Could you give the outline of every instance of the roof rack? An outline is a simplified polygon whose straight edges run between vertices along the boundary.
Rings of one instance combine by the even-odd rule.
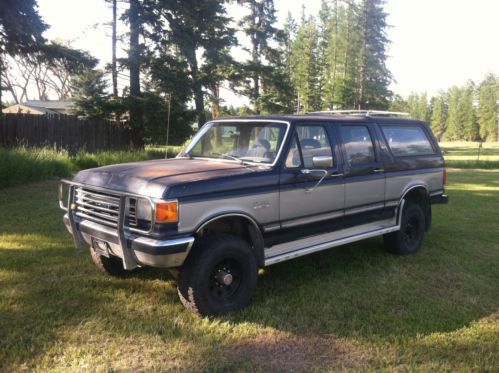
[[[372,110],[327,110],[325,111],[320,111],[305,113],[308,115],[351,115],[374,116],[401,116],[405,117],[410,115],[409,113],[403,112],[382,111]]]

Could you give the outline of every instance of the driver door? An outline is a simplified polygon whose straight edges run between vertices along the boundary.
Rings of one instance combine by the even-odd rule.
[[[332,136],[328,133],[327,126],[320,124],[305,124],[296,126],[293,136],[280,177],[280,212],[281,228],[287,228],[343,216],[344,212],[344,186],[343,177],[338,166],[337,146],[331,147]]]

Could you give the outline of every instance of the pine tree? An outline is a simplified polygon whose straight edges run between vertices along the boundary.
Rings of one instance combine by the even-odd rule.
[[[383,109],[387,108],[389,103],[389,98],[391,94],[388,87],[392,79],[391,74],[386,66],[386,49],[389,41],[385,31],[387,27],[386,16],[384,9],[385,0],[362,0],[359,11],[360,15],[360,28],[362,41],[358,66],[358,77],[357,104],[360,109],[371,109],[369,108]]]
[[[107,97],[106,90],[107,84],[104,78],[104,73],[99,70],[89,70],[77,75],[73,78],[71,88],[72,92],[73,114],[83,118],[104,118],[107,114]]]
[[[481,138],[488,141],[499,141],[499,130],[498,117],[499,117],[497,101],[499,97],[496,94],[498,85],[496,78],[493,74],[488,74],[481,83],[479,89],[479,105],[477,114]]]
[[[447,130],[445,135],[447,139],[452,140],[460,140],[464,138],[464,128],[462,119],[461,114],[462,113],[461,106],[462,101],[461,98],[462,93],[460,88],[454,86],[449,89],[448,93],[449,101],[447,123]]]
[[[315,19],[311,17],[308,19],[302,19],[302,22],[298,29],[297,36],[294,42],[292,50],[292,58],[294,86],[296,87],[299,107],[296,110],[300,112],[306,112],[320,109],[320,103],[317,90],[318,82],[318,74],[316,50],[318,39],[318,33]]]
[[[460,111],[461,111],[460,115],[463,125],[463,136],[465,140],[470,141],[475,141],[479,139],[479,129],[474,110],[473,105],[475,88],[474,87],[474,83],[470,81],[466,86],[462,88]]]
[[[277,81],[274,71],[273,66],[280,65],[284,66],[276,48],[272,44],[277,44],[282,36],[282,31],[275,27],[277,23],[276,13],[273,0],[238,0],[239,3],[245,6],[249,9],[249,14],[241,19],[239,24],[245,34],[249,37],[251,45],[250,54],[250,59],[243,64],[243,73],[247,78],[244,85],[244,92],[250,99],[253,106],[253,110],[256,114],[260,114],[262,110],[262,106],[270,106],[275,96],[268,91],[276,88],[274,83]]]
[[[411,93],[407,100],[407,104],[408,110],[412,118],[424,121],[429,121],[431,115],[426,92],[425,92],[420,95],[415,93]]]
[[[432,110],[431,120],[430,124],[433,131],[435,135],[440,141],[443,137],[444,133],[446,132],[447,120],[447,115],[446,94],[440,91],[438,96],[434,97],[433,101]]]

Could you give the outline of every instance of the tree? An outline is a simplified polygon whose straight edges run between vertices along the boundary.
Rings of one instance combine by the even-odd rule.
[[[14,1],[0,1],[0,104],[2,101],[2,92],[3,86],[1,77],[5,75],[3,72],[4,66],[4,56],[8,55],[12,56],[25,55],[38,51],[40,46],[46,42],[41,33],[47,29],[47,25],[42,20],[38,13],[36,0],[18,0]]]
[[[492,74],[488,74],[481,83],[479,87],[479,104],[477,113],[481,139],[489,141],[499,141],[499,132],[498,117],[499,117],[497,101],[499,97],[497,95],[499,84],[497,84],[497,78]]]
[[[243,91],[249,97],[252,104],[254,113],[260,114],[262,110],[262,104],[266,108],[271,107],[277,93],[281,88],[275,85],[282,81],[279,77],[282,73],[285,65],[277,50],[272,44],[277,44],[282,40],[283,36],[282,31],[275,27],[277,21],[275,9],[273,0],[238,0],[239,3],[245,6],[249,9],[249,14],[241,19],[239,24],[245,34],[249,37],[251,45],[249,51],[251,56],[249,60],[242,64],[243,74],[246,77]]]
[[[161,42],[175,48],[186,61],[192,89],[198,125],[203,125],[206,119],[204,100],[203,84],[206,80],[199,63],[197,54],[199,50],[203,50],[203,57],[209,59],[211,66],[227,58],[226,48],[236,43],[233,37],[234,32],[228,25],[231,21],[225,14],[224,0],[206,0],[202,1],[196,0],[177,1],[171,0],[159,0],[157,6],[161,15],[165,18],[168,25],[165,36]]]
[[[411,93],[407,100],[407,104],[408,110],[411,116],[416,119],[424,121],[429,121],[431,115],[430,108],[428,104],[427,93],[425,92],[420,95],[416,93]]]
[[[98,118],[104,118],[108,115],[108,111],[106,107],[107,101],[107,97],[106,90],[107,84],[104,79],[104,73],[100,70],[87,70],[75,76],[72,81],[71,88],[72,90],[73,114],[83,118],[87,118],[91,119]]]
[[[57,40],[48,44],[40,45],[39,50],[26,55],[10,56],[4,55],[5,66],[2,76],[5,88],[9,91],[12,97],[16,103],[21,103],[29,99],[28,88],[36,88],[37,99],[42,100],[48,100],[51,96],[55,96],[59,100],[67,100],[70,96],[70,84],[72,75],[81,73],[84,70],[93,68],[98,61],[85,52],[71,48],[68,42]]]
[[[445,92],[441,92],[432,100],[432,104],[431,127],[435,135],[438,139],[440,141],[446,131],[447,121],[447,109],[446,96]]]
[[[386,60],[387,58],[386,49],[389,42],[385,31],[387,27],[386,16],[384,9],[385,0],[362,0],[359,11],[361,17],[360,22],[361,44],[358,68],[358,81],[357,102],[359,109],[367,109],[371,108],[380,109],[384,109],[388,107],[390,94],[388,87],[392,79],[391,74],[386,66]]]
[[[463,136],[465,140],[470,141],[475,141],[479,139],[479,130],[478,123],[476,120],[475,112],[473,106],[475,88],[473,82],[469,81],[466,86],[462,88],[461,100],[460,107],[460,116],[463,123]]]
[[[461,115],[462,111],[460,105],[461,107],[461,97],[462,93],[461,89],[456,86],[454,86],[449,89],[448,94],[449,98],[447,124],[447,128],[446,137],[450,140],[459,140],[463,139],[464,135],[463,131],[464,127]]]
[[[308,19],[302,19],[302,22],[298,29],[296,38],[293,45],[292,52],[293,78],[293,82],[296,89],[298,105],[297,111],[302,112],[306,112],[320,109],[320,103],[317,90],[318,78],[318,72],[316,51],[318,39],[318,36],[315,18],[311,17]]]

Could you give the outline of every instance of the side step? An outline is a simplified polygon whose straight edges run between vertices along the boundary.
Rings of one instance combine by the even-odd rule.
[[[315,252],[369,238],[400,230],[400,226],[395,217],[387,220],[379,221],[332,232],[326,233],[276,245],[271,248],[265,250],[265,266],[267,266],[284,261]]]

